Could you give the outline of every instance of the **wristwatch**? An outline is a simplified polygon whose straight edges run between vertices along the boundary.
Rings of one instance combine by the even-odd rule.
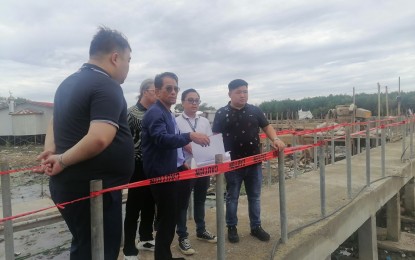
[[[280,138],[276,137],[272,140],[276,141],[274,140],[282,140]]]

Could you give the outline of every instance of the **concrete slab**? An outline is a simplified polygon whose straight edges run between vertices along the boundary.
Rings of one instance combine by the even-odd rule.
[[[377,244],[379,249],[382,249],[395,252],[406,252],[415,253],[415,234],[408,233],[404,232],[401,232],[401,237],[399,242],[392,241],[388,240],[378,240]],[[378,227],[378,229],[377,227],[379,233],[384,233],[386,236],[386,230]]]

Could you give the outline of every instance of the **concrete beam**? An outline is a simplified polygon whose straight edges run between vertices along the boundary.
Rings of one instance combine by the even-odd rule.
[[[370,188],[367,188],[339,212],[312,226],[303,229],[295,234],[296,237],[301,237],[301,239],[289,239],[287,244],[281,244],[276,251],[274,259],[325,259],[327,256],[327,252],[332,252],[351,235],[357,230],[372,216],[392,198],[396,195],[399,191],[414,175],[414,167],[409,163],[401,163],[400,160],[396,160],[396,166],[392,168],[392,163],[388,162],[389,167],[388,172],[400,177],[398,178],[387,178],[373,183]],[[355,161],[354,167],[364,167],[364,158],[360,161]],[[380,167],[373,167],[373,175],[380,176]],[[341,165],[342,161],[332,167],[338,171],[342,171],[336,167],[346,167]],[[375,157],[373,160],[373,165],[380,165],[380,160]],[[360,154],[356,157],[365,157]]]
[[[359,259],[370,259],[377,260],[378,258],[377,246],[376,223],[376,218],[373,214],[369,219],[365,221],[363,225],[358,229],[358,233],[359,255]]]

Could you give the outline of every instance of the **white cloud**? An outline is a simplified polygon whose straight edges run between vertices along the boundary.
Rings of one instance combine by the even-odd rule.
[[[127,0],[104,2],[96,0],[84,1],[22,1],[4,0],[0,9],[0,50],[0,96],[7,96],[9,89],[16,96],[42,101],[52,101],[55,89],[64,78],[79,68],[88,58],[89,43],[98,26],[105,25],[123,32],[128,38],[133,49],[130,73],[123,87],[128,104],[133,105],[141,81],[163,71],[172,71],[178,74],[180,88],[185,89],[191,87],[199,90],[203,101],[218,108],[228,102],[227,83],[235,78],[242,78],[250,82],[250,102],[256,104],[273,99],[297,98],[333,94],[351,93],[353,85],[358,93],[362,91],[373,93],[377,91],[376,83],[389,86],[389,91],[396,90],[399,75],[403,91],[415,90],[413,72],[415,68],[415,2],[409,0],[387,1],[278,1],[253,1],[249,0],[231,1],[175,1],[161,0],[131,1]]]

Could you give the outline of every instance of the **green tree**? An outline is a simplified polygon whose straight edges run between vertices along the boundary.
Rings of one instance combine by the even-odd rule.
[[[211,106],[207,106],[209,105],[206,103],[202,103],[201,105],[200,103],[199,110],[200,111],[215,110],[216,110],[215,107]]]
[[[274,119],[278,113],[279,118],[283,117],[283,119],[291,118],[292,113],[296,114],[299,109],[310,110],[315,118],[320,118],[325,116],[330,109],[334,109],[338,105],[349,105],[354,101],[351,95],[332,95],[326,96],[322,96],[310,98],[306,98],[299,100],[292,100],[290,99],[265,101],[258,106],[266,113],[272,113]],[[356,101],[356,105],[357,107],[366,109],[371,111],[373,116],[377,116],[378,112],[378,94],[376,93],[371,94],[361,93],[355,95]],[[412,109],[414,112],[415,100],[415,91],[409,92],[401,92],[401,114],[405,114],[408,109]],[[398,92],[392,92],[388,94],[389,115],[396,115],[398,103],[397,100]],[[386,115],[386,93],[381,93],[381,114],[382,116]]]
[[[174,110],[179,112],[183,112],[184,109],[181,103],[177,103],[174,108]]]

